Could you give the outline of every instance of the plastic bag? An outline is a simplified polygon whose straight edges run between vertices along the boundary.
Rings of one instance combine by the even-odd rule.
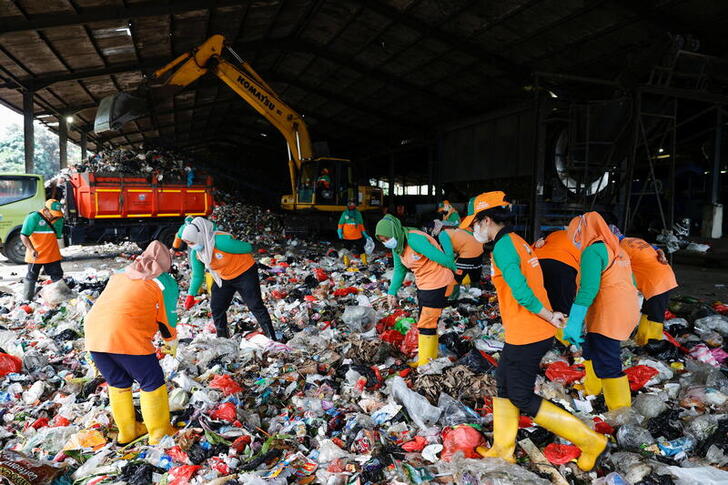
[[[0,353],[0,376],[4,376],[11,373],[17,373],[21,371],[23,363],[21,359],[10,354]]]
[[[0,474],[3,478],[0,482],[9,485],[49,485],[58,477],[63,474],[63,469],[58,468],[44,464],[34,459],[16,451],[5,449],[0,452]]]
[[[227,374],[223,375],[215,375],[212,380],[208,387],[213,389],[217,389],[222,391],[226,396],[237,393],[242,392],[243,388]]]
[[[40,292],[40,295],[46,305],[52,307],[56,307],[66,301],[70,300],[75,296],[75,292],[69,288],[65,281],[63,279],[45,286],[43,288]]]
[[[418,327],[414,324],[407,333],[400,347],[400,351],[404,354],[410,357],[414,355],[417,351],[418,347],[419,333]]]
[[[567,385],[581,379],[585,376],[585,372],[574,366],[570,366],[566,363],[562,361],[558,361],[549,365],[546,370],[546,376],[552,381],[560,382]]]
[[[452,428],[447,428],[442,432],[443,444],[443,450],[440,458],[445,461],[450,461],[455,453],[459,451],[462,452],[465,458],[481,458],[475,449],[486,445],[485,439],[481,433],[473,427],[466,425],[459,425]]]
[[[625,449],[635,451],[640,451],[642,446],[654,443],[654,439],[648,430],[637,425],[631,424],[625,424],[618,429],[616,436],[617,441],[620,446]]]
[[[364,250],[367,255],[371,255],[373,252],[375,248],[375,244],[373,239],[371,238],[367,238],[365,243]]]
[[[633,400],[632,407],[639,413],[646,418],[654,418],[660,415],[667,409],[666,396],[654,394],[640,394]]]
[[[367,332],[373,328],[377,320],[375,311],[372,307],[360,306],[347,306],[341,317],[342,321],[348,326],[351,331],[359,333],[363,333]]]
[[[231,402],[226,402],[221,404],[217,407],[210,413],[210,417],[217,420],[221,420],[229,422],[233,422],[237,420],[237,414],[235,405]]]
[[[458,361],[457,360],[457,365],[464,365],[474,372],[483,374],[497,367],[495,363],[487,358],[477,349],[473,349]]]
[[[706,329],[713,330],[725,337],[728,337],[728,317],[721,315],[710,315],[695,320],[694,324],[696,328]]]
[[[168,477],[168,485],[189,485],[192,477],[201,469],[201,465],[183,465],[170,469]]]
[[[568,445],[555,443],[551,443],[543,449],[543,454],[552,464],[559,465],[563,465],[579,457],[582,451],[577,447],[573,445]]]
[[[705,467],[683,468],[672,466],[666,467],[672,476],[676,478],[675,485],[723,485],[728,483],[728,472],[712,467]]]
[[[438,407],[432,406],[426,398],[414,391],[410,390],[404,380],[400,376],[395,376],[392,380],[391,395],[396,401],[405,406],[410,417],[420,428],[424,428],[434,425],[440,417],[441,411]]]
[[[437,406],[441,409],[440,423],[444,426],[452,427],[461,424],[483,424],[485,419],[475,411],[452,397],[443,391],[439,397]]]
[[[655,376],[660,373],[657,369],[643,365],[638,365],[624,370],[624,372],[628,378],[631,391],[637,391],[643,387]]]

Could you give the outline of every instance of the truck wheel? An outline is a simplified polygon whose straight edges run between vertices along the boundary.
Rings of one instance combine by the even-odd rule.
[[[175,238],[177,230],[170,227],[168,227],[161,230],[158,234],[156,239],[163,243],[163,244],[169,248],[171,248]]]
[[[23,264],[25,255],[25,247],[21,241],[20,234],[16,232],[8,238],[3,247],[3,254],[12,262],[16,264]]]

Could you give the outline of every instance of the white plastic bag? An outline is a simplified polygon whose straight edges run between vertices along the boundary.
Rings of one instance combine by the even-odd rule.
[[[404,405],[410,417],[421,429],[436,424],[441,414],[441,409],[431,405],[425,397],[408,388],[404,380],[401,377],[397,376],[392,379],[391,394],[394,400]]]
[[[365,243],[364,250],[367,255],[371,255],[373,252],[375,248],[375,244],[373,239],[371,238],[367,238]]]
[[[75,296],[75,292],[69,288],[63,279],[45,286],[43,288],[40,292],[40,295],[43,300],[48,306],[55,307],[66,301],[71,299]]]

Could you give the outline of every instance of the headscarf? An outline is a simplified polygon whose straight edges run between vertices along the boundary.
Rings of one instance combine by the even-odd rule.
[[[202,217],[195,217],[184,229],[182,235],[182,239],[193,243],[193,245],[203,245],[202,249],[196,251],[198,259],[202,262],[213,277],[218,286],[222,286],[222,280],[218,274],[209,267],[212,260],[215,247],[215,227],[213,223],[207,219]]]
[[[588,212],[571,220],[567,229],[567,235],[570,241],[581,251],[582,251],[592,244],[601,241],[606,245],[613,255],[617,255],[620,247],[618,238],[613,233],[602,217],[596,212]]]
[[[386,214],[377,224],[375,230],[375,235],[390,238],[395,237],[397,241],[397,247],[392,250],[399,255],[403,253],[405,244],[407,239],[407,232],[414,228],[403,227],[399,219],[390,214]]]
[[[171,256],[168,248],[158,240],[153,240],[144,251],[133,263],[126,267],[125,272],[130,279],[139,280],[151,280],[170,270],[172,262]]]

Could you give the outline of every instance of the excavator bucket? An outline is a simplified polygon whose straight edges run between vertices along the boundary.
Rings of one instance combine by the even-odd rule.
[[[144,99],[124,92],[109,96],[102,99],[96,113],[94,124],[94,132],[99,133],[119,130],[124,124],[147,115],[148,109]]]

